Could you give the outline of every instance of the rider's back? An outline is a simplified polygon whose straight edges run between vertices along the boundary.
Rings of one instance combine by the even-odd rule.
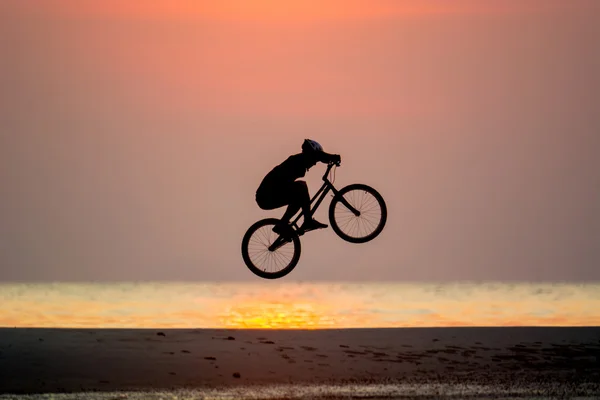
[[[264,178],[259,187],[259,191],[264,188],[268,188],[276,186],[290,184],[297,179],[305,176],[307,170],[305,158],[304,154],[300,153],[289,157],[283,162],[272,169]]]

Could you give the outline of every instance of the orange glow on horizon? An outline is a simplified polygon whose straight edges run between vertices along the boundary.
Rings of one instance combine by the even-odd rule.
[[[331,329],[364,328],[504,326],[600,326],[600,317],[596,312],[599,301],[589,297],[592,287],[555,301],[532,294],[533,290],[526,285],[519,287],[510,295],[506,292],[487,292],[485,288],[472,285],[473,294],[459,298],[462,286],[441,295],[433,294],[425,286],[411,285],[353,285],[343,288],[337,284],[283,285],[274,289],[251,285],[226,284],[210,286],[190,284],[165,284],[161,286],[120,284],[110,285],[59,285],[4,286],[0,297],[4,310],[0,317],[0,327],[122,328],[164,328],[287,329]],[[562,292],[558,289],[547,298]]]

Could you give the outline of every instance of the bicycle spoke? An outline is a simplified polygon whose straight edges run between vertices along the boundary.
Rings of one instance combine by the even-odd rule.
[[[358,232],[359,230],[359,219],[355,217],[352,221],[353,230],[354,232]],[[359,237],[358,234],[353,235],[356,237]]]
[[[377,224],[376,224],[369,219],[367,218],[363,218],[363,221],[367,223],[372,229],[370,230],[375,230],[377,228]]]
[[[265,266],[267,266],[263,268],[263,271],[265,271],[269,272],[271,270],[270,266],[272,262],[271,253],[269,252],[267,256],[265,262]]]
[[[285,256],[279,253],[275,252],[273,253],[274,257],[274,260],[282,262],[281,263],[281,265],[285,265],[284,266],[288,264],[288,262],[285,257]]]
[[[268,251],[266,251],[255,259],[253,262],[256,266],[256,264],[261,265],[267,262],[269,257],[270,252]]]
[[[265,240],[261,237],[260,238],[260,234],[256,234],[258,235],[254,235],[250,240],[250,243],[253,243],[260,246],[264,246],[267,244],[263,241]]]
[[[357,224],[357,232],[359,237],[362,236],[362,231],[363,233],[362,227],[363,229],[362,222],[362,218],[358,217],[356,218]]]
[[[263,258],[265,253],[263,252],[258,252],[260,253],[250,254],[250,258],[256,260],[256,259],[260,259]]]
[[[262,243],[267,247],[272,243],[269,239],[268,232],[263,226],[258,232],[260,238],[262,238],[261,244]]]

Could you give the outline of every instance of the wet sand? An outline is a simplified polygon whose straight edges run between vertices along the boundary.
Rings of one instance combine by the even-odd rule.
[[[104,392],[152,390],[203,389],[233,389],[237,387],[285,385],[407,385],[490,385],[517,393],[520,388],[547,393],[568,393],[590,396],[600,395],[600,327],[578,328],[444,328],[307,330],[261,330],[183,329],[169,330],[139,329],[50,329],[0,328],[0,394]]]

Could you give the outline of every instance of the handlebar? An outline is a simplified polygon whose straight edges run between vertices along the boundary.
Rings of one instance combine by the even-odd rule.
[[[323,180],[327,180],[327,178],[331,170],[334,166],[338,167],[341,165],[341,161],[337,161],[335,162],[328,162],[327,168],[325,173],[323,176]]]

